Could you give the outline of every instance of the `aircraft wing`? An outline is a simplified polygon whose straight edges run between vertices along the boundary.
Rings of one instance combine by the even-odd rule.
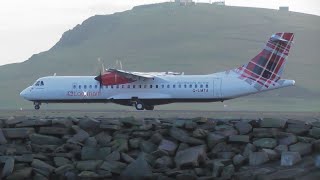
[[[151,79],[155,77],[155,75],[149,73],[135,72],[130,72],[122,70],[114,69],[109,69],[106,71],[111,72],[112,72],[116,73],[121,76],[131,79],[142,79],[140,78],[147,79]]]

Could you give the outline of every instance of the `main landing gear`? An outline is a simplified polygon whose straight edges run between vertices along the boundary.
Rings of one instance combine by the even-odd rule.
[[[154,106],[152,105],[147,105],[142,102],[143,101],[138,100],[137,99],[134,103],[136,109],[139,110],[145,110],[143,109],[148,110],[154,110]]]
[[[39,102],[34,102],[34,106],[35,110],[39,110],[40,108],[41,103]]]

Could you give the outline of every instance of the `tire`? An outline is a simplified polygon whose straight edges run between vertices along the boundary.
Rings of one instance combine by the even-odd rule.
[[[144,110],[145,108],[143,103],[139,101],[138,100],[135,104],[136,109],[139,110]]]
[[[36,105],[34,106],[35,110],[39,110],[40,109],[40,105]]]

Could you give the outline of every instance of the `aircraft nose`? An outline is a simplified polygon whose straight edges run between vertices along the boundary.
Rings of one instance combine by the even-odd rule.
[[[27,99],[28,95],[29,88],[24,89],[22,92],[21,90],[20,96],[26,99]]]

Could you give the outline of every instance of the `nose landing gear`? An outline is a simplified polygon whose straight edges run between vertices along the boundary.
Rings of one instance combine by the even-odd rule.
[[[34,106],[35,110],[39,110],[40,108],[41,103],[39,102],[34,102]]]

